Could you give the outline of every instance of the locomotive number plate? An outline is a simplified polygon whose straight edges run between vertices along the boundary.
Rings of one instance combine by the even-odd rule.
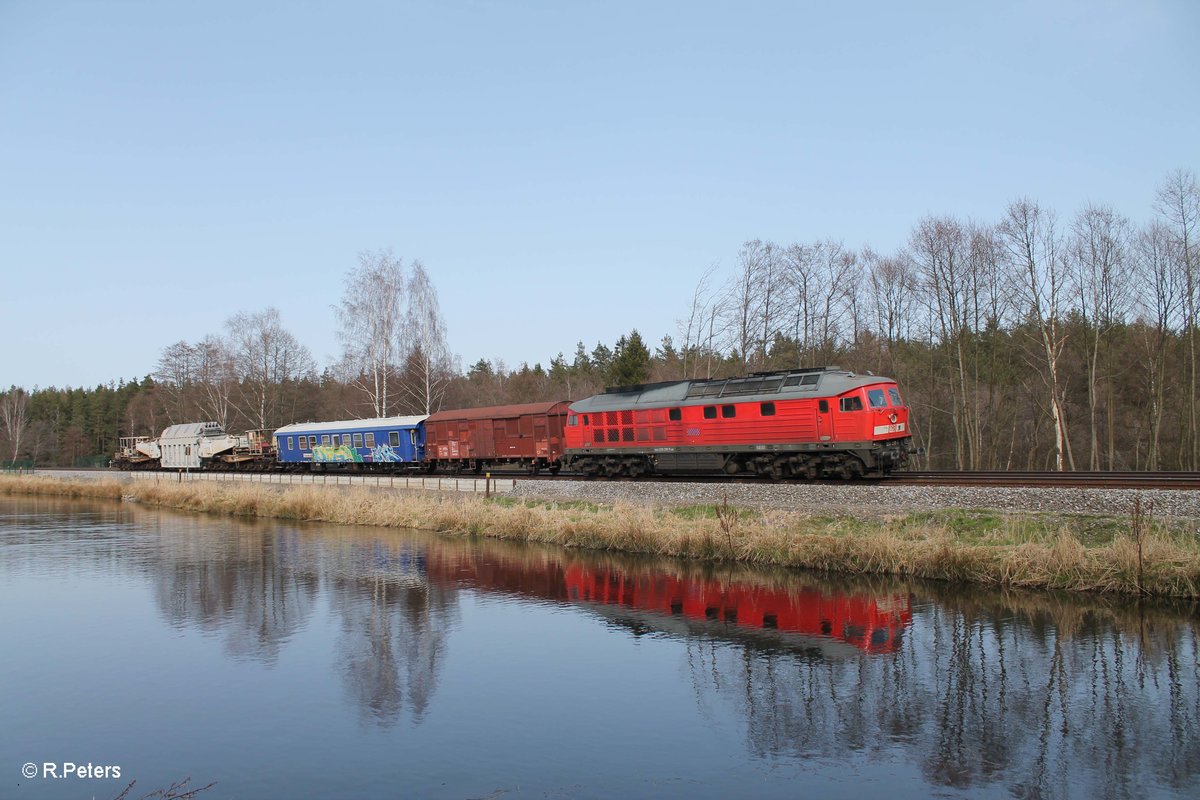
[[[906,426],[905,422],[896,424],[877,426],[874,427],[874,434],[878,435],[901,432],[905,431]]]

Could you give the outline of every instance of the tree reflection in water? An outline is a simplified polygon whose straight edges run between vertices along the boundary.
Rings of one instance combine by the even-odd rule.
[[[228,653],[273,664],[293,633],[306,625],[323,593],[340,623],[335,656],[348,695],[371,723],[391,727],[407,712],[418,723],[429,713],[460,615],[461,589],[573,606],[630,635],[665,637],[679,642],[685,674],[702,709],[713,715],[732,713],[743,727],[745,745],[754,758],[802,764],[814,759],[878,758],[917,764],[929,785],[961,790],[990,789],[1021,797],[1136,796],[1165,790],[1200,796],[1200,664],[1195,606],[1153,605],[1041,594],[952,591],[945,586],[888,579],[840,581],[787,571],[711,566],[399,532],[230,521],[214,536],[212,520],[179,516],[151,547],[138,545],[136,564],[153,574],[160,611],[173,625],[193,625],[222,637]],[[128,558],[121,550],[88,543],[96,558]]]

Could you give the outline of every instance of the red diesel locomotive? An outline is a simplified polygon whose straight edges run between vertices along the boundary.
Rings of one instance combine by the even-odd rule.
[[[713,473],[757,475],[775,478],[850,478],[884,475],[905,463],[913,449],[908,413],[893,379],[825,367],[766,373],[731,379],[677,381],[615,388],[572,404],[564,433],[563,467],[594,476],[626,476]]]

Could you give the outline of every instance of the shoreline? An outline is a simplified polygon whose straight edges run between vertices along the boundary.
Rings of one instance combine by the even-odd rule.
[[[0,494],[107,499],[189,511],[379,527],[421,528],[449,535],[481,536],[596,550],[651,554],[707,561],[770,565],[858,575],[885,574],[974,585],[1185,598],[1200,598],[1200,543],[1193,522],[1154,517],[1136,504],[1129,516],[1008,512],[956,507],[864,517],[841,512],[806,515],[795,511],[741,507],[729,503],[650,506],[626,502],[505,496],[488,498],[471,495],[358,488],[208,482],[155,484],[113,480],[64,480],[56,478],[0,476]]]

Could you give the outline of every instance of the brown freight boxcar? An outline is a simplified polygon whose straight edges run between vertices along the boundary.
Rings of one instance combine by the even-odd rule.
[[[569,401],[550,402],[444,411],[432,415],[425,421],[426,439],[426,459],[432,468],[456,472],[469,471],[478,473],[499,465],[507,465],[523,469],[534,474],[543,469],[558,472],[563,449],[563,432],[568,412]]]

